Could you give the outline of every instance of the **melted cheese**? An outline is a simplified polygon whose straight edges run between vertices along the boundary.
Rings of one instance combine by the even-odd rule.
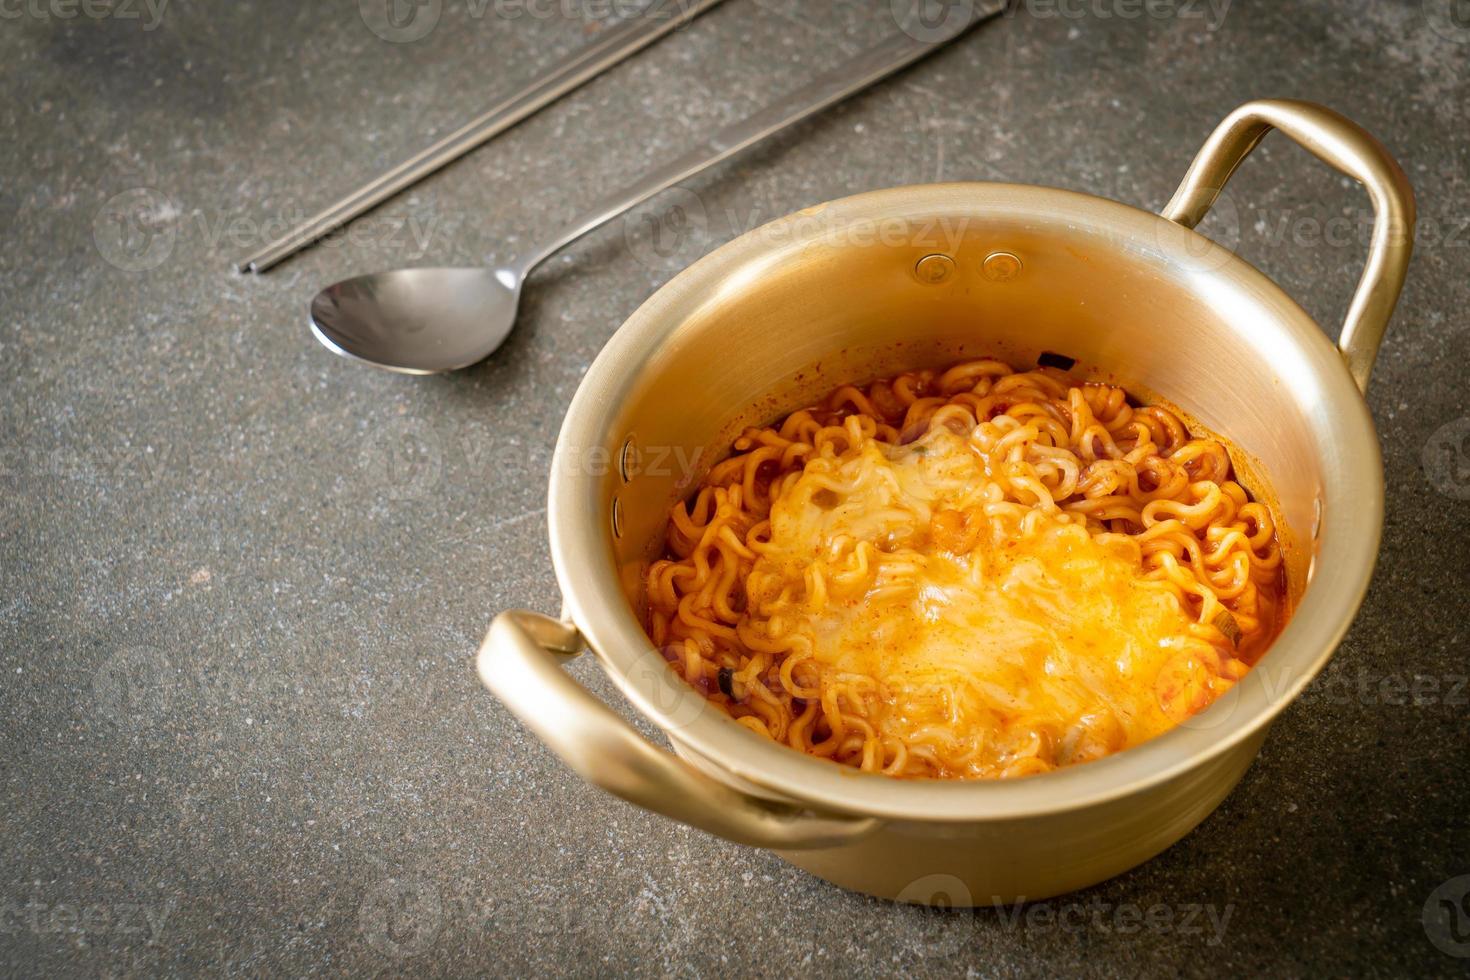
[[[1020,775],[1099,757],[1152,737],[1208,703],[1228,686],[1219,669],[1221,650],[1200,638],[1193,619],[1167,584],[1146,579],[1138,544],[1124,535],[1093,533],[1047,500],[1024,505],[1004,498],[987,456],[963,437],[939,426],[917,443],[896,448],[869,440],[839,457],[814,460],[782,486],[771,510],[771,530],[748,582],[751,611],[772,638],[783,638],[805,664],[796,676],[819,676],[822,695],[840,697],[844,714],[872,727],[884,744],[925,759],[937,776]]]

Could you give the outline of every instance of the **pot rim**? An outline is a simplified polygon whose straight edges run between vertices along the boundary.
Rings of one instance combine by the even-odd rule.
[[[902,186],[863,193],[798,211],[746,233],[695,262],[650,296],[615,333],[587,371],[568,409],[553,458],[548,504],[551,553],[566,612],[615,684],[644,716],[714,767],[785,798],[830,811],[913,821],[965,821],[1016,819],[1098,805],[1175,778],[1240,744],[1273,720],[1321,670],[1348,629],[1365,595],[1376,561],[1383,520],[1383,473],[1372,418],[1340,352],[1311,317],[1273,281],[1246,261],[1197,233],[1151,212],[1093,195],[1033,185],[976,182]],[[607,445],[608,406],[620,405],[648,359],[680,325],[720,291],[758,268],[790,257],[822,235],[861,221],[920,218],[938,214],[1001,215],[1084,226],[1141,261],[1208,266],[1189,270],[1216,291],[1241,293],[1277,313],[1269,326],[1299,365],[1291,383],[1312,383],[1320,410],[1306,420],[1320,445],[1325,486],[1333,504],[1321,510],[1320,539],[1299,533],[1302,547],[1317,547],[1307,587],[1289,623],[1258,665],[1209,709],[1164,734],[1101,760],[1016,780],[910,780],[863,772],[801,753],[741,727],[669,670],[647,671],[648,657],[663,665],[621,589],[611,546],[605,482],[570,461],[577,448]]]

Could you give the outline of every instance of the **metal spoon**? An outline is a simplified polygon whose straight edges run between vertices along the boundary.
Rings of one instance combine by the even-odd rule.
[[[465,368],[487,357],[500,346],[513,328],[522,284],[535,266],[576,239],[658,193],[726,159],[766,137],[848,97],[940,47],[1002,10],[1003,2],[983,9],[965,2],[938,26],[918,22],[779,101],[721,130],[703,144],[601,202],[524,257],[497,268],[439,268],[405,269],[347,279],[321,291],[310,304],[313,334],[330,350],[377,366],[409,374],[428,374]]]

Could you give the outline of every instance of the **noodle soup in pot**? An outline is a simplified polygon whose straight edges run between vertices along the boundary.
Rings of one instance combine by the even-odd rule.
[[[767,848],[830,882],[878,896],[954,906],[1043,898],[1105,880],[1158,854],[1205,819],[1245,774],[1275,718],[1328,662],[1365,596],[1384,515],[1382,465],[1363,389],[1405,274],[1412,238],[1413,194],[1387,151],[1353,123],[1318,105],[1269,99],[1244,105],[1217,127],[1162,214],[1055,188],[979,183],[894,188],[833,201],[751,231],[702,259],[655,292],[614,335],[583,378],[559,437],[547,498],[550,551],[565,604],[560,618],[510,610],[496,616],[476,658],[480,679],[531,731],[588,781],[637,805],[736,842]],[[1367,265],[1337,342],[1260,270],[1192,230],[1243,158],[1274,127],[1368,188],[1377,215]],[[561,667],[585,650],[674,750],[650,742]]]
[[[981,359],[838,389],[771,426],[746,429],[690,498],[672,507],[665,554],[644,576],[648,634],[680,676],[745,727],[811,755],[875,772],[904,777],[1013,778],[1097,759],[1149,739],[1209,706],[1245,675],[1282,624],[1284,581],[1274,519],[1237,481],[1223,442],[1191,433],[1167,407],[1133,405],[1119,386],[1073,381],[1057,367],[1018,373],[1000,360]]]

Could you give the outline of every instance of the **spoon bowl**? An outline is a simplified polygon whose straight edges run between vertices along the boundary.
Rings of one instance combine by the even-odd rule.
[[[327,287],[313,299],[310,309],[311,327],[320,342],[336,353],[396,372],[421,375],[463,369],[485,358],[500,346],[514,326],[523,276],[511,269],[465,268],[422,268],[398,270],[355,277]]]

